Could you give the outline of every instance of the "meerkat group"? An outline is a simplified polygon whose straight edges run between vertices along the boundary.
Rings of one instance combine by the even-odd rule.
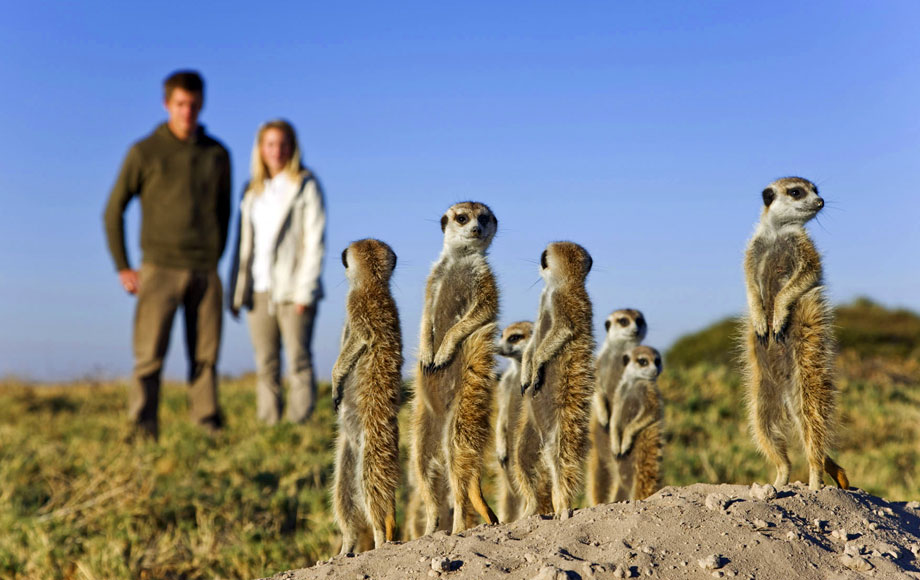
[[[489,207],[476,201],[452,205],[440,219],[444,243],[426,283],[412,404],[409,483],[412,488],[403,538],[409,539],[441,529],[456,534],[475,524],[477,516],[490,525],[499,521],[484,496],[481,483],[485,451],[494,443],[500,521],[510,521],[540,513],[563,519],[570,515],[585,472],[582,463],[587,454],[587,503],[645,499],[661,487],[663,401],[656,381],[663,368],[659,351],[641,344],[649,328],[642,312],[631,308],[614,310],[605,321],[605,338],[596,359],[592,322],[593,305],[584,284],[594,262],[586,249],[572,242],[551,242],[540,256],[540,273],[545,283],[534,323],[525,320],[507,326],[498,340],[499,292],[487,255],[499,222]],[[764,189],[762,219],[748,245],[744,265],[749,310],[745,346],[749,409],[755,442],[776,467],[776,486],[789,483],[788,437],[797,429],[806,447],[812,489],[819,489],[826,471],[842,489],[849,486],[844,470],[829,457],[836,407],[833,361],[832,311],[823,292],[820,257],[803,226],[824,206],[813,183],[801,178],[783,178]],[[402,355],[398,313],[388,287],[397,256],[384,242],[368,239],[351,244],[341,255],[350,282],[341,352],[333,370],[333,396],[339,424],[333,503],[343,538],[341,553],[353,552],[362,533],[372,530],[375,548],[395,537],[395,494],[400,480],[397,415],[399,410]],[[496,355],[509,359],[508,368],[498,381]]]

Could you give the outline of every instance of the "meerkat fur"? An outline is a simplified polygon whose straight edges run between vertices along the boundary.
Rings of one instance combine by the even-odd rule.
[[[401,393],[402,341],[397,307],[390,293],[389,282],[396,263],[396,256],[389,246],[377,240],[366,239],[351,243],[341,255],[349,285],[340,353],[332,372],[333,402],[338,418],[339,433],[337,438],[333,499],[335,517],[343,535],[341,554],[354,552],[361,533],[369,526],[373,531],[375,549],[395,538],[395,502],[400,473],[397,418]]]
[[[533,322],[521,321],[508,325],[503,331],[498,344],[498,354],[509,359],[509,365],[499,383],[496,396],[497,408],[495,427],[495,440],[496,458],[499,464],[497,481],[498,485],[498,516],[501,522],[509,522],[517,519],[519,504],[519,497],[514,487],[512,466],[515,441],[514,437],[521,411],[522,403],[520,392],[521,378],[520,365],[524,349],[533,332]]]
[[[586,496],[590,505],[596,505],[613,501],[613,458],[610,452],[610,416],[612,408],[613,397],[624,369],[621,357],[642,342],[647,332],[647,324],[644,316],[640,311],[630,308],[613,311],[605,321],[605,339],[597,358],[596,367],[596,379],[589,430],[590,446],[587,468]]]
[[[463,202],[451,206],[441,218],[441,228],[444,235],[443,249],[428,278],[421,324],[419,359],[413,405],[411,461],[415,482],[426,511],[426,535],[435,532],[441,522],[446,488],[453,503],[452,534],[471,526],[476,513],[491,525],[499,521],[481,493],[482,452],[491,444],[491,409],[496,380],[494,359],[498,309],[497,285],[486,255],[497,228],[497,219],[487,205],[476,202]]]
[[[790,463],[788,455],[789,437],[797,430],[804,444],[809,466],[809,485],[811,489],[820,489],[825,470],[840,487],[846,489],[849,484],[844,470],[828,456],[836,419],[837,390],[833,376],[835,347],[833,332],[833,313],[824,291],[821,258],[805,227],[824,205],[816,186],[805,178],[789,177],[772,182],[762,193],[763,207],[760,221],[747,247],[744,263],[749,315],[747,319],[745,364],[748,384],[748,400],[752,429],[759,448],[776,467],[775,486],[787,485],[789,479]]]
[[[614,394],[610,426],[610,454],[614,459],[614,480],[613,501],[645,499],[660,488],[660,472],[663,416],[661,396],[656,382],[662,368],[661,356],[656,349],[646,346],[638,346],[622,356],[623,374]]]
[[[550,495],[554,517],[566,520],[571,514],[575,497],[581,481],[594,380],[593,354],[595,345],[592,330],[592,305],[584,284],[593,261],[585,248],[570,242],[555,242],[548,245],[541,257],[541,275],[545,282],[532,338],[522,358],[522,393],[525,397],[525,410],[518,424],[515,466],[515,479],[524,502],[522,517],[534,515],[540,507],[540,469],[545,468],[549,475]],[[536,455],[528,454],[527,441],[537,442]]]

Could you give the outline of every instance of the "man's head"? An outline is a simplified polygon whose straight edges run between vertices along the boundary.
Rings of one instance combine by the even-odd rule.
[[[164,80],[164,105],[169,115],[168,125],[172,132],[180,139],[187,139],[194,133],[198,125],[198,116],[203,105],[204,83],[200,75],[194,71],[183,70],[174,72]]]

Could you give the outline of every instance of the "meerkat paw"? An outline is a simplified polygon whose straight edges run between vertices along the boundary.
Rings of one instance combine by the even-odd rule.
[[[538,365],[535,369],[531,382],[531,386],[533,387],[533,396],[535,396],[542,388],[544,384],[545,373],[543,365]]]
[[[751,322],[755,336],[762,346],[766,346],[769,338],[769,330],[765,314],[760,314],[758,315],[752,315]]]
[[[333,403],[334,411],[337,413],[339,409],[341,402],[343,398],[343,390],[340,386],[333,388]]]
[[[439,371],[448,365],[451,361],[453,357],[453,353],[449,352],[443,345],[434,357],[430,362],[425,369],[428,373]]]
[[[556,511],[554,515],[554,519],[562,521],[565,521],[572,517],[574,511],[570,508],[562,508]]]
[[[774,318],[772,327],[773,331],[773,340],[778,343],[784,343],[786,339],[786,333],[788,329],[788,316],[784,316],[776,315]]]

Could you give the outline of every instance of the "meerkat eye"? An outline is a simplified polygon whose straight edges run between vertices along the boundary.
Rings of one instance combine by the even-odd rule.
[[[466,224],[469,220],[469,218],[465,215],[463,214],[459,214],[461,215],[456,216],[455,221],[461,225],[462,225]]]
[[[623,317],[624,318],[618,318],[617,321],[618,325],[625,328],[629,325],[629,321],[627,318]]]
[[[790,189],[789,196],[797,200],[799,199],[803,196],[803,192],[799,189],[795,188],[791,190]]]
[[[523,335],[519,334],[515,334],[510,336],[509,335],[508,342],[513,344],[519,342],[522,338],[523,340]]]
[[[544,269],[548,268],[547,256],[547,252],[548,251],[544,250],[541,255],[541,261],[540,259],[541,268]]]
[[[642,358],[638,360],[639,365],[643,367],[649,366],[648,365],[649,363],[647,359],[643,358]]]

